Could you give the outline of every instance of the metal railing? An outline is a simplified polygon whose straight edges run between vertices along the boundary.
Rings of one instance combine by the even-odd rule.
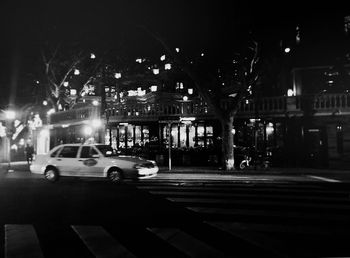
[[[63,111],[57,112],[50,115],[49,119],[49,123],[52,124],[62,123],[66,122],[79,121],[97,118],[100,117],[100,107],[98,106],[93,106],[89,107],[82,107],[80,108]]]
[[[350,111],[350,95],[344,94],[324,94],[320,95],[307,95],[292,97],[284,97],[286,96],[262,98],[257,100],[251,99],[240,103],[239,110],[236,116],[241,117],[255,116],[257,113],[261,116],[272,116],[281,115],[292,112],[302,114],[309,108],[315,113],[323,114],[327,114],[336,110],[341,111]],[[177,117],[182,116],[186,117],[207,118],[215,118],[214,114],[205,103],[193,102],[174,102],[165,103],[151,103],[129,104],[121,103],[109,104],[106,113],[110,121],[137,120],[152,120],[156,121],[161,117]],[[101,116],[99,107],[86,107],[66,111],[58,112],[51,115],[50,120],[51,124],[60,123],[74,120],[76,121],[89,119]],[[229,105],[230,102],[222,101],[222,106]]]

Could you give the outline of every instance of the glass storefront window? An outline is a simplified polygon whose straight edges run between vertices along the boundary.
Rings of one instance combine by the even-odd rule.
[[[168,141],[169,133],[169,129],[167,125],[164,125],[163,128],[162,132],[163,136],[163,143],[166,148],[168,147]]]
[[[150,139],[149,138],[149,127],[147,126],[143,126],[143,131],[142,129],[143,137],[143,143],[144,145],[147,141],[148,143]]]
[[[125,144],[126,127],[124,126],[120,126],[119,131],[119,147],[121,148],[125,148],[126,145]]]
[[[206,129],[206,136],[207,146],[212,145],[213,145],[213,127],[211,126],[207,126]]]
[[[191,125],[189,127],[189,147],[194,147],[195,143],[195,126]]]
[[[111,144],[112,148],[116,149],[120,146],[117,146],[117,138],[118,136],[117,131],[118,133],[117,129],[113,129],[111,130],[112,132],[111,131],[112,138],[112,142]]]
[[[142,132],[141,130],[141,126],[135,126],[135,145],[137,145],[141,146],[142,144],[141,136]]]
[[[110,142],[110,129],[106,129],[105,134],[105,144],[108,144],[109,146]]]
[[[176,124],[172,125],[171,136],[172,143],[172,147],[176,148],[179,147],[178,144],[178,126],[179,125]]]
[[[203,148],[204,144],[205,128],[203,124],[199,124],[197,127],[198,142],[198,146],[202,146]]]
[[[186,147],[186,141],[187,137],[186,130],[186,126],[185,124],[181,124],[180,127],[180,146],[178,147]]]
[[[127,147],[129,148],[133,146],[134,145],[133,141],[134,133],[133,125],[128,125],[127,128]]]
[[[270,122],[266,124],[266,145],[267,147],[272,146],[274,146],[274,134],[275,136],[274,128],[274,124]]]

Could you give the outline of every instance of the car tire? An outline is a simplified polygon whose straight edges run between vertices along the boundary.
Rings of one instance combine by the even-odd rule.
[[[111,182],[116,183],[122,183],[123,179],[124,179],[122,170],[118,169],[114,168],[116,169],[111,169],[108,174],[108,178]]]
[[[46,169],[44,174],[46,179],[51,182],[56,182],[59,178],[59,174],[57,170],[58,169],[56,169],[52,167]]]

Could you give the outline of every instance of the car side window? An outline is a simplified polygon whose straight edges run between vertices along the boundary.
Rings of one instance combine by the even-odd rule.
[[[84,148],[83,146],[80,154],[80,158],[92,158],[94,154],[95,155],[98,155],[98,152],[92,147],[88,146],[84,146]]]
[[[59,157],[66,158],[75,158],[77,157],[77,153],[79,148],[78,146],[64,146],[62,150],[59,154]]]
[[[94,155],[99,155],[99,154],[96,150],[96,149],[92,147],[91,150],[91,154],[90,152],[91,156],[92,158],[93,156]]]
[[[80,154],[80,158],[89,158],[91,157],[90,152],[90,147],[88,146],[84,146],[84,148],[83,146]]]
[[[51,153],[50,157],[56,157],[58,153],[62,148],[57,148],[57,150],[56,150],[52,153]]]

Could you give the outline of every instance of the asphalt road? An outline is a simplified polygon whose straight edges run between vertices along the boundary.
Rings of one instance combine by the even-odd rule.
[[[350,256],[348,241],[350,234],[350,189],[347,183],[327,181],[307,176],[237,176],[235,180],[230,178],[199,175],[161,174],[155,178],[138,182],[127,182],[121,186],[99,179],[64,178],[55,184],[45,181],[42,176],[32,175],[23,171],[10,174],[3,174],[0,178],[0,257],[248,257],[291,257]]]

